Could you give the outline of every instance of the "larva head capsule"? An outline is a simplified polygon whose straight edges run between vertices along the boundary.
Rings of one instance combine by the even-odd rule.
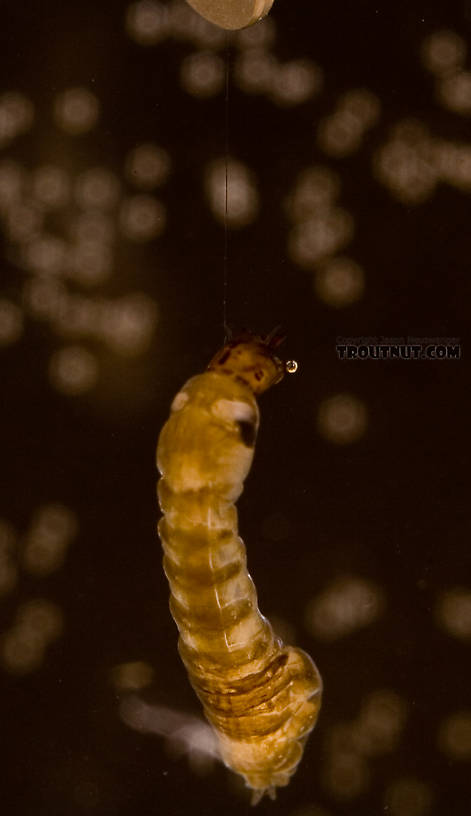
[[[226,30],[240,30],[257,22],[267,15],[273,4],[274,0],[187,0],[190,6],[208,21]]]
[[[277,383],[283,378],[285,371],[285,365],[274,353],[276,348],[286,339],[275,331],[266,336],[255,335],[248,331],[243,332],[223,346],[211,361],[207,370],[223,373],[247,384],[254,394],[258,395]]]

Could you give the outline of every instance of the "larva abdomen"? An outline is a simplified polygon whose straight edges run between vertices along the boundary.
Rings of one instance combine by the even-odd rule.
[[[190,379],[172,403],[172,414],[159,436],[158,466],[163,478],[159,481],[159,498],[164,517],[158,525],[164,552],[164,567],[171,589],[170,609],[180,631],[179,650],[193,686],[218,737],[222,757],[229,767],[243,775],[256,800],[265,792],[287,784],[302,755],[305,738],[317,720],[321,695],[321,678],[310,657],[301,650],[283,645],[258,609],[255,587],[247,571],[245,547],[237,532],[237,513],[234,503],[242,491],[243,482],[251,466],[259,418],[255,396],[282,377],[282,368],[267,340],[250,336],[228,345],[214,359],[208,372]]]

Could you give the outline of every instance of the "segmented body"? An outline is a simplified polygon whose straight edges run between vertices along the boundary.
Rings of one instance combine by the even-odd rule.
[[[235,503],[243,488],[243,483],[252,463],[259,416],[255,395],[282,378],[281,365],[263,338],[244,338],[225,347],[210,364],[210,370],[189,380],[173,401],[171,415],[161,432],[156,459],[162,476],[157,489],[163,516],[158,527],[164,551],[164,567],[171,589],[170,609],[180,632],[179,651],[207,717],[217,733],[221,755],[227,766],[244,777],[256,803],[266,791],[272,796],[277,786],[287,785],[299,762],[307,735],[315,725],[321,701],[321,678],[311,658],[304,651],[283,644],[258,609],[256,590],[247,570],[245,546],[239,536]]]

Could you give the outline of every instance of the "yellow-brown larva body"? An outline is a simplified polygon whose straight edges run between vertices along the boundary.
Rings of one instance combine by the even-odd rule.
[[[171,415],[160,434],[156,459],[162,476],[158,486],[159,502],[164,515],[158,526],[164,552],[164,567],[171,589],[170,609],[180,632],[179,649],[191,682],[218,737],[221,754],[226,765],[244,777],[256,801],[266,792],[273,795],[276,788],[287,784],[302,755],[305,739],[315,724],[320,706],[322,685],[320,676],[310,657],[300,649],[283,645],[258,609],[256,590],[247,570],[245,546],[238,535],[236,502],[252,462],[259,417],[255,396],[283,377],[283,366],[275,356],[268,340],[246,334],[220,351],[212,361],[207,372],[189,380],[173,401]]]
[[[222,28],[229,30],[238,30],[252,25],[260,20],[267,15],[273,4],[274,0],[186,0],[193,8],[197,12],[210,22]]]

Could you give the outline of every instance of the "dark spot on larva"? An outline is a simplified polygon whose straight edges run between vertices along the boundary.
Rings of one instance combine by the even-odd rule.
[[[254,447],[255,443],[257,430],[255,424],[249,421],[245,420],[238,420],[237,423],[240,433],[241,440],[245,446],[250,448]]]
[[[255,378],[257,381],[261,381],[263,378],[263,372],[261,371],[256,371],[254,374]]]
[[[219,358],[218,363],[222,365],[223,364],[226,362],[229,357],[232,351],[228,350]]]
[[[235,375],[235,380],[246,387],[248,383],[247,384],[247,380],[244,377],[239,375]],[[227,374],[227,369],[226,372]]]

